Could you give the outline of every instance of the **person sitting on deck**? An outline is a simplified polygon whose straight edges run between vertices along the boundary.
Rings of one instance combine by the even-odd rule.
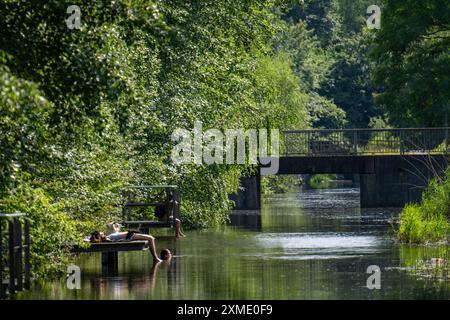
[[[156,251],[155,238],[150,235],[141,233],[141,232],[133,230],[127,231],[120,231],[121,225],[117,223],[108,223],[106,235],[102,232],[94,231],[91,235],[90,241],[94,243],[101,242],[114,242],[124,240],[128,240],[133,241],[135,240],[148,241],[149,249],[154,260],[154,262],[159,262],[162,260],[157,257]]]
[[[160,221],[168,221],[169,219],[173,219],[173,214],[174,206],[178,204],[173,198],[173,194],[171,190],[167,195],[164,201],[165,202],[160,203],[156,206],[155,207],[155,215],[158,219]],[[175,222],[176,236],[177,238],[184,237],[186,235],[182,232],[181,227],[181,221],[177,218],[175,218]]]

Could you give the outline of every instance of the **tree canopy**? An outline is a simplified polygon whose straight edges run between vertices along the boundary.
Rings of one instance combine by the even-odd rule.
[[[450,92],[450,58],[449,54],[450,44],[450,2],[443,0],[429,0],[421,1],[417,0],[395,1],[387,0],[383,3],[381,29],[375,32],[373,43],[373,56],[375,60],[375,67],[373,75],[374,81],[377,86],[377,101],[384,107],[392,121],[397,125],[408,126],[443,126],[448,125],[448,116],[450,112],[449,96]]]

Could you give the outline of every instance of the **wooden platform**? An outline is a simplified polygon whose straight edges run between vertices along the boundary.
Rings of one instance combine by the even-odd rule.
[[[76,253],[93,253],[97,252],[101,253],[102,274],[115,276],[118,274],[118,253],[128,251],[144,251],[148,250],[148,241],[119,241],[116,242],[90,243],[89,247],[84,248],[77,246],[72,246],[71,252]]]
[[[131,251],[136,251],[147,250],[147,245],[148,247],[147,241],[121,241],[117,242],[112,242],[94,243],[90,243],[90,247],[84,248],[77,246],[73,246],[71,250],[74,253],[78,253],[101,252],[108,252]]]

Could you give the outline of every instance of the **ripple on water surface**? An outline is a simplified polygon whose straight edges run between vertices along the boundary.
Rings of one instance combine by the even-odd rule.
[[[257,236],[257,240],[261,246],[267,249],[273,249],[258,256],[271,259],[292,260],[332,259],[353,258],[365,255],[378,253],[383,250],[381,248],[382,241],[379,237],[367,235],[358,235],[350,233],[265,233]]]

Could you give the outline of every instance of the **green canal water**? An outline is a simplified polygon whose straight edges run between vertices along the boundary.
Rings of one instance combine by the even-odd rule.
[[[82,254],[73,262],[81,268],[81,290],[67,290],[66,279],[34,282],[32,290],[18,294],[17,299],[450,299],[450,283],[448,279],[440,277],[438,271],[423,272],[419,261],[448,255],[448,247],[412,247],[396,244],[390,233],[390,224],[397,214],[395,209],[379,209],[363,210],[358,207],[359,201],[358,189],[348,188],[337,189],[311,190],[294,193],[273,195],[264,197],[262,212],[260,217],[251,212],[233,216],[233,221],[245,225],[241,227],[226,227],[219,230],[189,231],[186,238],[179,240],[164,238],[157,239],[157,249],[168,247],[176,254],[170,264],[161,263],[154,267],[149,252],[119,253],[119,269],[116,275],[102,275],[100,259],[100,254]],[[369,276],[366,272],[369,265],[377,265],[381,268],[380,289],[368,289],[366,283]]]

